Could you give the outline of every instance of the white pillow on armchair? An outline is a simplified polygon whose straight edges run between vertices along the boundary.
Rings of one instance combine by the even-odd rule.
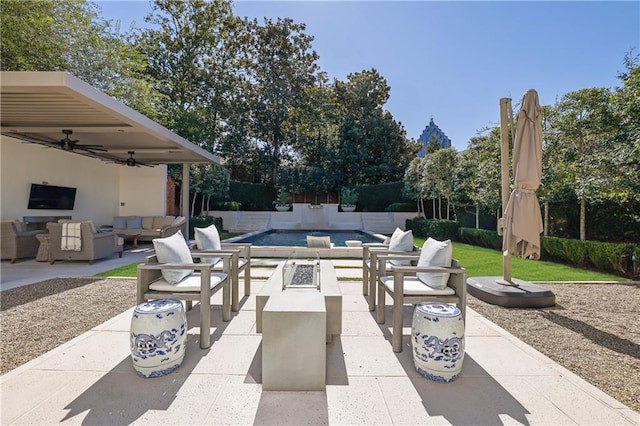
[[[215,225],[210,225],[209,227],[203,228],[194,228],[195,239],[197,248],[200,250],[212,250],[221,251],[221,243],[218,231]],[[210,258],[202,257],[201,262],[209,264],[215,264],[222,258]]]
[[[412,252],[414,247],[414,240],[412,230],[407,231],[403,231],[399,228],[397,228],[392,235],[389,245],[389,251],[397,251]],[[390,260],[390,263],[396,266],[410,266],[410,260],[394,259],[396,260]]]
[[[165,238],[157,238],[152,240],[156,254],[159,263],[194,263],[190,251],[181,231]],[[193,270],[171,269],[162,269],[161,272],[164,279],[169,283],[175,285],[195,271]]]
[[[418,267],[450,267],[452,259],[452,245],[450,240],[443,241],[439,241],[429,237],[422,247],[421,254],[417,264]],[[450,274],[441,272],[420,272],[416,274],[418,279],[428,286],[437,289],[443,289],[446,287]]]

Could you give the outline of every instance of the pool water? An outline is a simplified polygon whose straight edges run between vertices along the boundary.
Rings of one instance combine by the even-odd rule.
[[[366,243],[381,242],[382,240],[371,234],[359,231],[355,231],[305,230],[270,230],[235,242],[244,242],[251,243],[256,246],[290,246],[307,247],[306,235],[319,236],[329,236],[335,247],[346,247],[345,241],[350,240],[358,240]]]

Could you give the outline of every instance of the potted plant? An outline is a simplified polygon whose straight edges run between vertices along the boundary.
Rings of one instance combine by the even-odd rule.
[[[357,201],[359,196],[355,189],[343,188],[341,192],[340,203],[341,201],[341,207],[344,212],[354,212],[356,207],[355,204]]]
[[[279,190],[278,188],[278,193],[276,201],[274,201],[274,205],[275,205],[277,211],[289,211],[290,207],[288,203],[288,191],[284,188],[280,188]]]

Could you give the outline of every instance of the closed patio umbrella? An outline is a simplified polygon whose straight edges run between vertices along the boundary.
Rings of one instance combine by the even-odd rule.
[[[542,115],[536,90],[529,90],[524,96],[517,120],[513,150],[512,161],[514,179],[513,190],[509,193],[509,123],[512,122],[511,98],[500,98],[501,128],[502,191],[503,215],[497,227],[503,231],[503,277],[467,277],[468,294],[488,303],[511,308],[539,308],[555,306],[555,296],[552,292],[537,284],[511,277],[511,255],[536,259],[540,258],[540,234],[543,230],[540,208],[536,195],[541,179],[542,139]]]
[[[529,89],[523,97],[521,109],[518,114],[513,153],[514,186],[505,209],[504,217],[503,251],[505,256],[514,255],[526,258],[540,259],[540,235],[543,230],[540,208],[536,193],[541,181],[542,141],[542,116],[537,92]],[[504,281],[511,281],[511,271],[504,267]]]

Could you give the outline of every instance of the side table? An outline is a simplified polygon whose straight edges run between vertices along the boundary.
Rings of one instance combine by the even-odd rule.
[[[40,244],[37,253],[36,257],[36,261],[43,262],[48,262],[49,253],[50,237],[48,233],[43,233],[35,235]]]

